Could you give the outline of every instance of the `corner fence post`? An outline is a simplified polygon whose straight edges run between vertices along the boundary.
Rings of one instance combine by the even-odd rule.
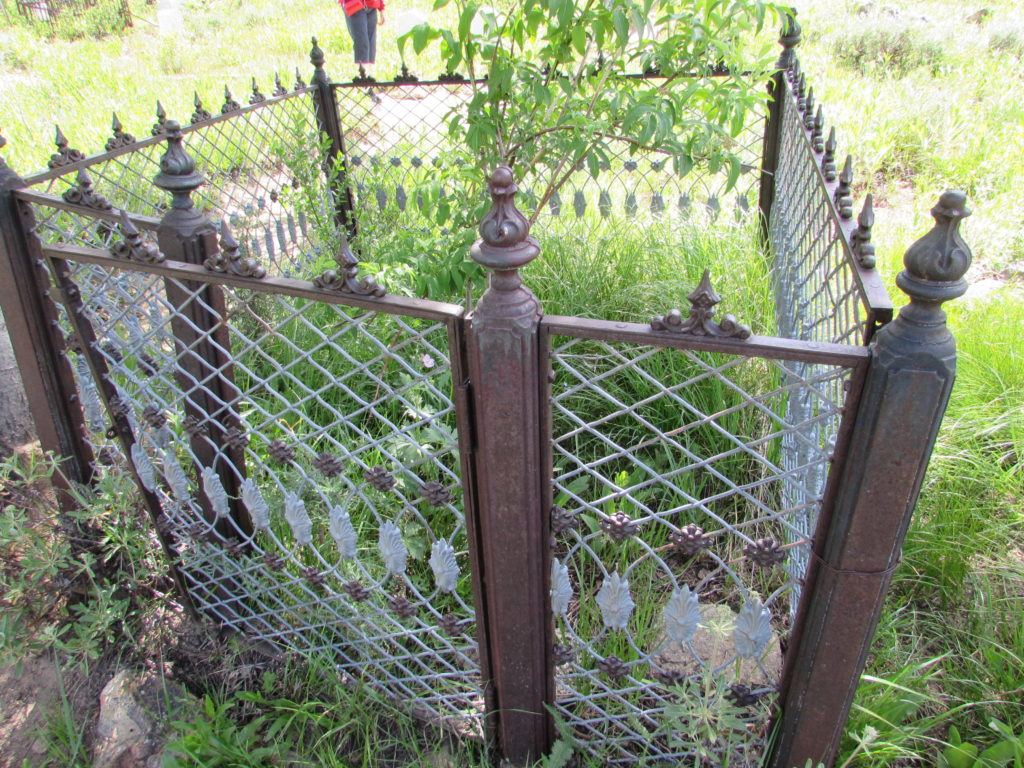
[[[62,491],[68,489],[67,483],[89,483],[93,477],[92,452],[85,440],[83,416],[78,404],[78,393],[70,365],[64,353],[65,343],[59,329],[56,308],[49,296],[49,280],[44,268],[37,237],[32,231],[35,222],[30,208],[21,206],[13,195],[14,190],[26,187],[25,182],[0,158],[0,302],[41,448],[61,459],[60,472],[55,474],[53,482]],[[75,505],[70,495],[61,491],[59,499],[62,509],[72,509]],[[0,149],[7,142],[0,135]]]
[[[166,297],[174,310],[171,323],[176,349],[176,377],[181,388],[191,449],[201,466],[214,469],[229,498],[230,512],[235,528],[219,518],[204,490],[200,497],[205,516],[226,539],[252,535],[252,529],[248,514],[240,500],[240,485],[245,476],[244,441],[232,438],[241,435],[241,422],[236,410],[239,396],[233,380],[229,331],[225,325],[226,307],[222,289],[216,285],[165,278]],[[181,127],[176,121],[167,121],[166,126],[167,149],[160,162],[160,171],[152,182],[172,195],[171,207],[160,222],[157,234],[160,249],[167,259],[200,265],[219,252],[216,231],[211,221],[194,206],[191,195],[205,180],[184,148]]]
[[[353,197],[348,182],[344,136],[338,114],[338,110],[334,88],[324,68],[325,57],[323,50],[317,45],[317,39],[313,36],[310,60],[314,67],[314,74],[310,83],[316,87],[316,119],[321,133],[327,137],[329,142],[328,155],[323,168],[328,183],[334,196],[335,204],[335,219],[338,225],[345,230],[349,238],[354,238],[357,233],[357,223],[353,210]]]
[[[944,193],[931,212],[937,223],[931,231],[908,249],[897,284],[911,299],[896,319],[877,332],[871,344],[872,355],[851,436],[848,457],[829,484],[835,484],[829,527],[817,535],[801,608],[806,611],[801,635],[793,639],[788,658],[792,660],[780,697],[782,708],[777,725],[778,740],[767,764],[774,768],[833,762],[893,573],[897,565],[955,376],[956,350],[940,304],[964,294],[971,253],[958,231],[960,221],[970,214],[963,193],[951,191]]]
[[[550,747],[554,730],[544,703],[553,701],[553,668],[550,656],[553,630],[548,602],[549,536],[543,516],[544,478],[541,471],[541,366],[539,347],[540,303],[522,281],[518,270],[539,255],[539,245],[530,237],[528,220],[513,206],[516,189],[510,168],[502,166],[493,172],[488,186],[494,204],[479,227],[481,237],[470,250],[473,259],[491,270],[489,286],[469,318],[467,351],[474,417],[474,475],[478,504],[474,512],[481,583],[486,587],[477,602],[478,622],[484,625],[480,638],[488,645],[481,654],[489,668],[482,670],[487,690],[489,733],[502,756],[517,766],[540,758]]]
[[[779,41],[783,48],[776,65],[777,70],[773,75],[768,85],[769,102],[763,142],[761,175],[759,192],[760,234],[763,242],[766,246],[769,242],[769,222],[775,195],[775,175],[779,162],[786,73],[796,60],[795,48],[801,40],[801,28],[796,19],[796,9],[786,9],[786,17]]]

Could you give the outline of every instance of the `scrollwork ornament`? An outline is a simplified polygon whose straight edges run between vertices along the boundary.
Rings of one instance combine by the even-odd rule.
[[[709,271],[705,268],[699,285],[686,297],[691,305],[689,315],[685,320],[678,309],[673,309],[664,316],[653,318],[650,325],[653,330],[700,336],[711,336],[719,338],[733,338],[744,340],[751,336],[751,330],[749,326],[738,322],[732,314],[726,314],[719,323],[714,320],[714,307],[722,301],[710,283]]]
[[[120,215],[121,221],[119,228],[124,238],[123,242],[115,243],[110,249],[111,256],[141,263],[156,264],[162,263],[165,257],[154,244],[145,241],[141,233],[130,219],[126,210],[122,208]]]
[[[112,120],[112,129],[113,135],[105,142],[105,148],[108,152],[132,145],[136,140],[134,136],[124,130],[122,125],[116,113],[114,113]]]
[[[233,97],[228,87],[225,85],[224,92],[224,102],[221,108],[221,113],[225,115],[241,110],[241,105]]]
[[[239,276],[260,279],[266,276],[266,271],[255,259],[242,257],[240,253],[240,247],[234,237],[226,220],[222,220],[221,226],[220,243],[221,250],[208,257],[204,262],[204,266],[207,270]]]
[[[321,289],[362,296],[382,297],[385,293],[385,289],[368,276],[358,277],[358,271],[359,263],[346,242],[340,248],[334,260],[339,264],[339,269],[329,269],[314,279],[314,285]]]
[[[56,133],[55,144],[57,148],[57,153],[53,154],[48,162],[48,167],[54,169],[66,166],[83,160],[85,156],[81,151],[69,147],[68,141],[58,125],[56,128]]]
[[[93,190],[91,179],[84,169],[80,169],[77,174],[76,185],[70,187],[63,192],[62,197],[66,202],[98,210],[109,211],[113,207],[107,199]]]

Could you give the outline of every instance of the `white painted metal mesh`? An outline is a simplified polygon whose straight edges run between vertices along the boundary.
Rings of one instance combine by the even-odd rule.
[[[221,286],[224,312],[206,285],[77,262],[71,272],[98,340],[95,351],[108,369],[143,455],[131,457],[143,477],[150,474],[194,600],[221,621],[254,636],[323,655],[343,670],[397,695],[426,716],[466,732],[476,732],[482,706],[448,352],[446,323],[348,307],[293,295]],[[221,419],[190,420],[182,404],[205,396],[242,425],[234,432]],[[221,368],[211,359],[207,375],[197,378],[189,358],[211,347],[232,361]],[[229,517],[229,505],[244,506],[256,529],[251,536]],[[194,319],[199,308],[216,320],[210,327],[196,327]],[[243,449],[245,469],[232,463],[230,445]],[[226,400],[218,378],[232,381],[234,395]],[[229,499],[222,478],[238,484],[238,495]],[[196,447],[216,457],[203,464]],[[183,297],[175,305],[167,298],[176,291]],[[195,336],[190,346],[181,344],[182,335]],[[227,327],[227,348],[217,329]]]
[[[554,340],[552,393],[555,557],[552,573],[552,604],[556,617],[557,711],[587,750],[614,764],[632,764],[641,759],[678,760],[708,750],[731,765],[756,764],[767,737],[766,726],[781,663],[780,646],[788,632],[833,446],[823,436],[836,434],[850,369],[612,342],[559,337]],[[692,720],[702,712],[710,712],[712,740]],[[731,729],[717,719],[730,712],[742,724]]]

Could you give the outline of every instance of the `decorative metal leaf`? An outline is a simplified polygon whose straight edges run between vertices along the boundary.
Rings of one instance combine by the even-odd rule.
[[[609,629],[626,629],[630,617],[635,604],[630,595],[628,581],[620,576],[617,571],[605,579],[596,596],[596,601],[601,610],[604,623]]]
[[[405,571],[408,553],[399,528],[392,521],[387,521],[381,527],[379,533],[379,547],[386,567],[390,575],[401,575]]]
[[[202,482],[204,491],[210,502],[214,512],[218,518],[229,517],[229,503],[227,494],[218,475],[212,467],[203,467],[201,474]]]
[[[270,515],[269,508],[256,483],[250,478],[246,478],[241,485],[241,495],[243,503],[248,510],[253,524],[258,529],[268,529],[270,525]]]
[[[667,602],[663,611],[666,635],[672,641],[681,645],[690,641],[695,633],[701,620],[701,615],[697,595],[692,592],[688,586],[684,585],[681,589],[674,590],[672,595]]]
[[[738,613],[733,633],[733,640],[736,651],[739,656],[755,659],[760,657],[772,636],[772,631],[770,621],[770,613],[757,598],[744,604]]]
[[[329,532],[336,544],[341,559],[354,559],[357,554],[357,535],[349,515],[346,510],[339,506],[332,506],[329,515]]]
[[[163,474],[175,500],[183,504],[188,502],[191,496],[187,477],[177,460],[173,451],[166,450],[163,457]]]
[[[552,560],[551,575],[551,602],[552,610],[555,615],[563,615],[567,612],[574,593],[569,577],[568,567],[556,558]]]
[[[304,503],[297,494],[289,492],[285,494],[284,507],[285,518],[292,530],[296,542],[300,545],[309,545],[312,541],[312,522],[306,510]]]
[[[443,538],[433,543],[429,560],[429,564],[434,573],[436,584],[441,591],[453,592],[456,588],[460,570],[456,561],[454,548]]]
[[[138,443],[133,443],[130,450],[131,458],[138,474],[139,478],[146,490],[154,492],[156,488],[155,474],[153,466],[148,456]]]

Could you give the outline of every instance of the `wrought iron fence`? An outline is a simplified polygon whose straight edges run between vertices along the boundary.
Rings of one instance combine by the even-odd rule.
[[[731,315],[714,318],[718,299],[707,274],[689,297],[690,309],[665,311],[648,324],[545,316],[517,273],[539,250],[512,199],[516,189],[508,168],[490,178],[491,218],[518,222],[516,243],[478,241],[473,258],[491,271],[491,285],[474,309],[391,295],[361,275],[344,235],[398,215],[424,227],[416,217],[418,185],[456,155],[438,128],[464,98],[465,83],[332,86],[314,44],[312,80],[265,98],[257,86],[243,108],[227,92],[220,116],[210,116],[197,97],[192,123],[184,128],[160,115],[152,136],[137,142],[116,122],[107,153],[86,158],[59,133],[50,170],[23,181],[3,166],[1,299],[17,342],[43,444],[67,457],[67,476],[85,483],[98,470],[133,474],[185,600],[231,628],[324,657],[460,734],[487,734],[513,763],[541,755],[554,739],[553,712],[581,750],[612,763],[729,759],[731,765],[830,759],[865,652],[953,375],[937,305],[960,290],[964,253],[955,225],[966,214],[962,197],[946,195],[935,210],[937,226],[901,280],[913,306],[896,331],[877,331],[890,306],[870,265],[870,204],[854,225],[847,172],[831,179],[835,142],[822,143],[823,118],[805,91],[792,51],[799,30],[791,20],[764,125],[757,121],[745,137],[751,169],[760,167],[758,208],[772,261],[779,337],[754,335]],[[596,217],[685,214],[684,195],[713,218],[723,207],[724,179],[696,168],[681,177],[658,159],[617,157],[594,178],[573,183],[571,211],[549,205],[539,226],[557,228]],[[745,216],[755,173],[745,173],[732,208]],[[931,259],[948,256],[940,285],[930,270]],[[782,736],[768,747],[771,717]],[[883,430],[897,429],[901,440],[883,440]]]

